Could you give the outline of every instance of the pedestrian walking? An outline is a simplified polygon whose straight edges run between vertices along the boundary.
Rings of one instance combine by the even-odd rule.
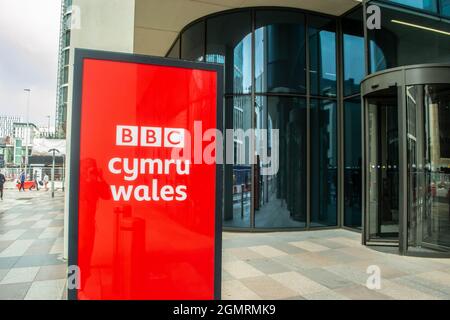
[[[20,183],[19,192],[23,190],[25,193],[25,185],[26,175],[24,171],[23,170],[20,176]]]
[[[4,184],[6,181],[6,179],[3,173],[1,171],[0,173],[0,198],[2,202],[3,200],[3,194]]]

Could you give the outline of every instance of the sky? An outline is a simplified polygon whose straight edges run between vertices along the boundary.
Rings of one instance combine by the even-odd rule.
[[[13,115],[22,116],[26,122],[27,95],[24,89],[31,88],[29,120],[39,126],[47,126],[49,114],[51,118],[51,126],[54,126],[56,107],[57,72],[61,0],[0,0],[0,115]]]

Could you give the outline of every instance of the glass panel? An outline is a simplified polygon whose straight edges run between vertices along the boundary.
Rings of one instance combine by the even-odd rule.
[[[369,181],[368,186],[368,212],[369,236],[371,240],[383,238],[384,239],[398,239],[399,221],[399,165],[398,124],[397,89],[393,88],[377,92],[375,96],[371,96],[368,100],[368,163],[369,167],[367,173]]]
[[[251,193],[251,163],[250,158],[251,154],[249,136],[234,135],[234,165],[230,164],[225,165],[225,199],[224,218],[223,227],[250,227]],[[225,125],[227,129],[241,130],[248,133],[248,129],[252,128],[251,96],[240,96],[226,99],[225,118]]]
[[[203,61],[204,57],[205,33],[205,23],[206,22],[202,21],[190,27],[182,34],[181,41],[181,58],[185,60],[199,61]]]
[[[436,20],[383,7],[381,12],[382,22],[380,30],[368,30],[368,35],[370,46],[370,69],[372,73],[378,71],[399,66],[430,63],[446,62],[450,61],[450,24],[445,22]]]
[[[308,32],[309,37],[310,67],[311,90],[311,94],[317,96],[327,96],[336,97],[336,21],[330,19],[315,17],[310,17]]]
[[[236,13],[226,14],[213,18],[207,20],[207,54],[206,61],[214,63],[225,63],[225,89],[226,93],[250,93],[252,84],[251,67],[251,38],[251,16],[250,11],[246,11]]]
[[[335,101],[323,100],[312,100],[311,103],[311,200],[311,227],[328,226],[333,226],[337,225],[337,128],[337,109]]]
[[[426,11],[437,12],[437,0],[386,0],[388,1],[416,8],[426,10]]]
[[[408,120],[410,129],[408,134],[409,160],[409,206],[408,210],[409,222],[409,245],[414,246],[423,246],[428,245],[445,247],[450,249],[450,85],[408,86]]]
[[[360,84],[365,75],[365,66],[363,18],[362,15],[362,8],[346,16],[342,21],[343,35],[343,51],[344,93],[345,96],[356,94],[360,92]]]
[[[355,228],[360,228],[362,224],[362,141],[361,102],[359,98],[344,101],[344,146],[345,150],[344,193],[344,226]]]
[[[255,45],[255,73],[256,93],[275,92],[285,92],[306,93],[306,71],[305,36],[304,15],[292,12],[270,11],[256,11],[256,18]]]
[[[255,224],[257,228],[283,228],[288,227],[303,228],[306,224],[306,142],[306,104],[304,99],[296,98],[272,97],[263,97],[259,96],[256,101],[255,111],[257,128],[270,130],[266,137],[259,130],[257,136],[256,150],[266,149],[265,155],[260,151],[257,155],[258,162],[255,172]],[[279,168],[270,175],[264,173],[267,168],[265,158],[277,155],[277,147],[279,152]],[[279,137],[278,144],[274,137],[272,129],[278,130]]]
[[[167,55],[167,57],[172,58],[179,59],[180,57],[180,39],[178,38],[176,42],[174,44],[170,51]]]
[[[450,17],[450,0],[442,0],[440,1],[441,5],[441,10],[440,8],[441,15],[443,15],[449,17]]]

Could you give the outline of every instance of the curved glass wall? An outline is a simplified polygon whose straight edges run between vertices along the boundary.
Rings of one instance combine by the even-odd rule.
[[[337,59],[337,21],[333,18],[305,13],[299,10],[251,8],[225,12],[205,17],[185,28],[168,53],[169,57],[223,64],[225,71],[225,93],[224,128],[238,130],[232,138],[234,165],[225,165],[224,176],[224,201],[223,226],[230,228],[248,228],[269,229],[330,227],[338,225],[338,180],[337,162],[338,156],[337,133],[338,110]],[[277,170],[269,175],[265,174],[267,167],[259,150],[265,150],[268,157],[277,152],[279,165]],[[255,145],[249,147],[249,129],[267,130],[268,137],[256,130]],[[279,139],[276,147],[272,133],[276,129]]]
[[[427,245],[433,247],[450,249],[450,84],[431,85],[416,85],[407,87],[408,140],[408,161],[410,165],[408,169],[409,189],[408,202],[409,224],[408,241],[410,246],[420,246]]]

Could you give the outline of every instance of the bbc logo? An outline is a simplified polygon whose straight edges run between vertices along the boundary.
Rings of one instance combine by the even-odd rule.
[[[130,126],[125,126],[119,125],[116,130],[116,146],[133,146],[154,147],[183,148],[185,140],[185,129],[175,128],[146,127]]]

